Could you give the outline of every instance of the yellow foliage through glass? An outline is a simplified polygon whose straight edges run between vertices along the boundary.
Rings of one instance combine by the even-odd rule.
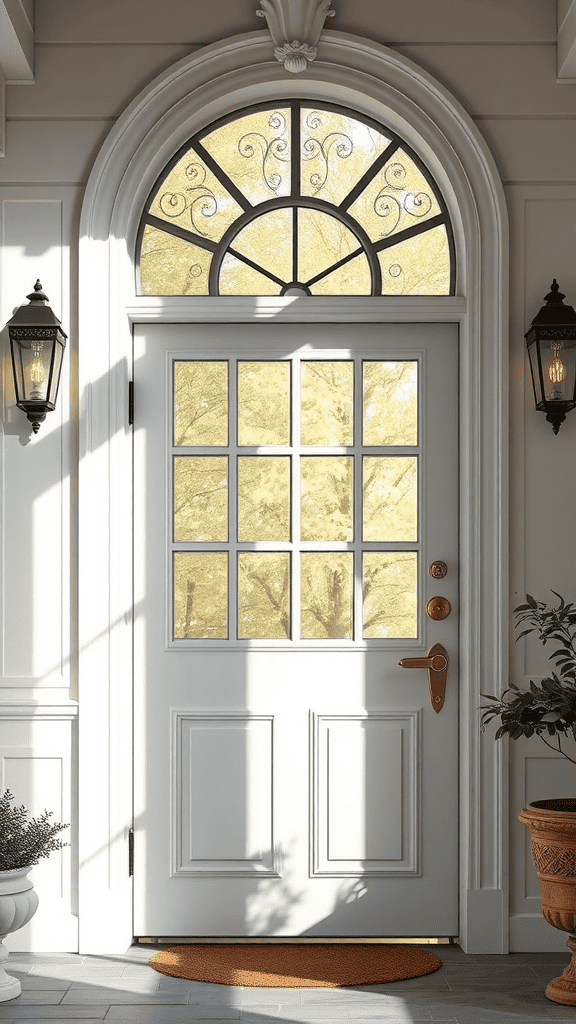
[[[218,163],[253,206],[277,196],[286,196],[290,194],[291,175],[290,152],[290,131],[291,117],[289,108],[279,108],[272,110],[254,111],[229,121],[203,137],[202,144]]]
[[[184,456],[174,458],[174,540],[193,542],[224,542],[228,540],[228,459],[224,456],[213,457],[201,456]]]
[[[174,444],[185,446],[225,446],[228,442],[228,363],[224,361],[199,361],[187,360],[174,362]]]
[[[363,458],[363,541],[376,542],[417,541],[417,457],[392,457],[368,456]]]
[[[226,552],[174,552],[174,638],[215,639],[227,637],[228,556]]]
[[[286,361],[239,361],[238,366],[238,446],[247,446],[288,445],[290,441],[290,363]]]
[[[415,638],[417,634],[417,553],[405,551],[366,551],[363,555],[363,638]]]
[[[290,457],[260,456],[258,457],[238,457],[238,538],[239,542],[262,541],[290,541]]]
[[[417,426],[418,366],[416,361],[365,361],[363,365],[363,444],[370,446],[413,446],[417,444],[418,438]]]
[[[351,639],[353,634],[353,552],[302,552],[301,557],[301,637],[305,639]]]
[[[306,361],[301,364],[301,414],[300,419],[301,445],[343,445],[348,446],[353,444],[353,399],[354,369],[352,361]]]
[[[349,456],[302,456],[301,464],[301,539],[307,541],[351,541],[353,537],[353,459]]]
[[[241,552],[238,556],[238,637],[245,639],[286,639],[290,637],[290,554],[286,552]]]

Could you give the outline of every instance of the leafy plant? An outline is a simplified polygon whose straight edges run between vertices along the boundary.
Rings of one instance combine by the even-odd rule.
[[[61,849],[68,845],[57,838],[58,833],[67,828],[67,824],[49,821],[53,813],[45,810],[39,818],[29,817],[29,811],[23,806],[17,807],[10,805],[14,798],[10,790],[6,789],[0,796],[0,870],[10,870],[38,863],[40,859],[49,856],[51,852]]]
[[[559,593],[551,591],[560,601],[554,608],[526,594],[526,603],[518,606],[514,611],[517,627],[528,625],[518,636],[518,640],[530,633],[536,632],[542,644],[553,643],[556,649],[549,656],[556,669],[538,685],[531,680],[529,690],[523,692],[512,682],[499,699],[487,693],[481,695],[493,703],[481,706],[481,732],[493,718],[500,718],[501,723],[496,733],[496,740],[507,734],[513,739],[538,735],[547,746],[563,755],[566,759],[576,764],[576,760],[562,749],[561,736],[569,736],[576,741],[576,606],[572,603],[567,604]],[[551,737],[556,737],[556,745],[550,742]]]

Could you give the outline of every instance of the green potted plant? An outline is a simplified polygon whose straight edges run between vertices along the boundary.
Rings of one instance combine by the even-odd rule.
[[[481,694],[492,703],[481,706],[481,732],[494,717],[500,720],[495,739],[508,735],[513,739],[537,735],[548,746],[576,765],[576,607],[552,590],[559,603],[552,607],[528,594],[525,602],[514,610],[517,628],[524,626],[517,639],[535,632],[544,646],[551,644],[553,649],[549,656],[555,670],[538,684],[531,680],[528,691],[522,691],[512,682],[500,698],[487,694]],[[518,817],[531,829],[532,853],[542,892],[542,909],[545,919],[555,927],[570,933],[567,944],[572,951],[572,960],[562,976],[551,981],[546,989],[546,996],[553,1001],[568,1005],[576,1005],[576,798],[553,798],[533,802]],[[562,742],[571,743],[569,754]]]
[[[27,874],[38,861],[66,845],[57,836],[68,825],[51,821],[52,812],[45,811],[37,818],[30,817],[25,806],[12,806],[13,795],[7,788],[0,796],[0,1002],[14,998],[21,993],[21,981],[6,974],[3,966],[9,954],[2,942],[6,935],[25,925],[32,917],[38,907],[38,897]]]

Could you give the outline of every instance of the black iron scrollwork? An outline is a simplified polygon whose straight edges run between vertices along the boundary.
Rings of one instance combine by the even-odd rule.
[[[285,119],[281,113],[275,111],[270,117],[268,121],[269,126],[276,135],[270,142],[261,132],[249,132],[238,141],[238,150],[243,157],[250,159],[255,157],[260,152],[262,163],[262,170],[263,180],[271,192],[277,193],[284,179],[277,169],[274,169],[274,161],[286,162],[290,161],[290,144],[285,136],[287,127]]]
[[[331,150],[341,159],[345,159],[350,156],[354,148],[352,140],[343,132],[329,132],[322,141],[316,138],[308,138],[304,143],[302,149],[302,161],[321,160],[321,170],[313,172],[308,180],[314,189],[314,195],[318,194],[327,182],[329,171],[329,158]],[[322,120],[318,113],[313,111],[308,114],[305,120],[306,127],[314,131],[321,127]]]
[[[405,189],[407,172],[403,164],[394,163],[387,166],[384,172],[385,184],[374,200],[373,207],[376,214],[384,220],[384,229],[381,237],[385,237],[393,232],[399,223],[403,211],[412,217],[419,218],[424,216],[431,210],[432,200],[429,194],[425,192],[415,193]]]
[[[186,177],[194,183],[186,189],[187,196],[181,192],[172,193],[168,192],[163,194],[159,202],[162,211],[167,217],[175,218],[180,216],[189,208],[191,223],[195,231],[200,234],[205,236],[209,233],[197,221],[197,216],[211,217],[217,212],[218,206],[216,198],[211,189],[205,185],[206,169],[199,163],[191,163],[185,169]]]

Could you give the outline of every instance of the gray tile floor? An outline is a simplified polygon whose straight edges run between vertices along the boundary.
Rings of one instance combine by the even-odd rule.
[[[161,976],[146,964],[149,957],[159,947],[132,946],[125,955],[87,956],[68,954],[12,954],[7,965],[8,971],[22,980],[22,996],[0,1004],[0,1024],[59,1024],[192,1024],[196,1022],[256,1024],[334,1024],[353,1021],[394,1024],[427,1021],[467,1024],[494,1024],[514,1020],[524,1024],[542,1024],[556,1018],[576,1021],[576,1008],[564,1007],[546,999],[543,991],[548,981],[562,972],[570,954],[467,955],[458,947],[429,947],[441,957],[442,967],[433,974],[394,983],[334,989],[253,989],[192,982]]]

